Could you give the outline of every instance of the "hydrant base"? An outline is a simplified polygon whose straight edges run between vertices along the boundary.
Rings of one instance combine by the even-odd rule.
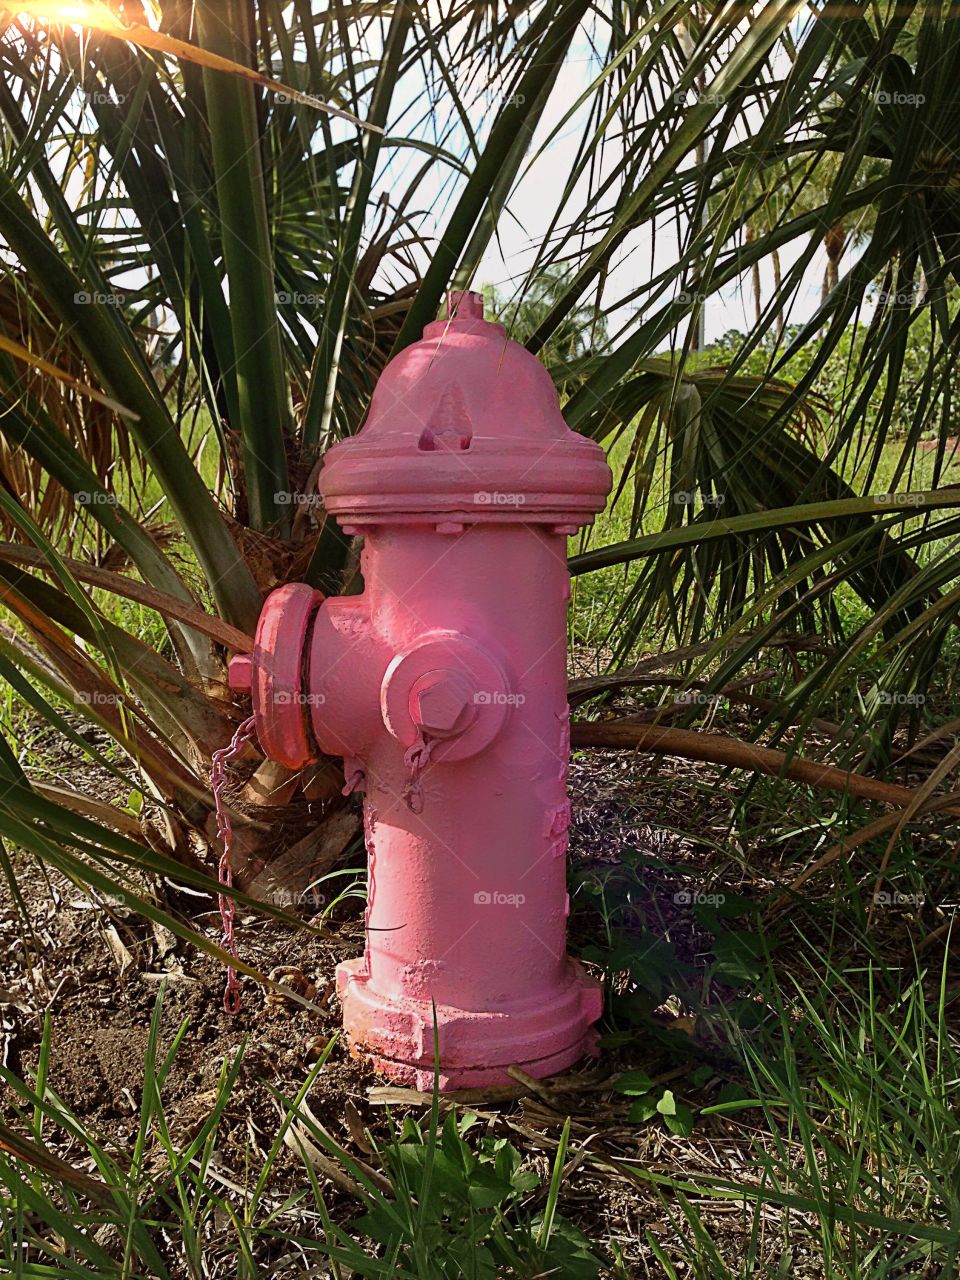
[[[506,1068],[516,1066],[536,1079],[555,1074],[587,1055],[596,1056],[597,1034],[593,1026],[602,1011],[601,986],[570,959],[569,980],[552,999],[518,1009],[494,1013],[463,1010],[436,1004],[436,1026],[440,1058],[439,1087],[441,1091],[516,1083]],[[337,965],[337,982],[350,1051],[390,1079],[428,1093],[434,1082],[434,1007],[429,1000],[387,998],[372,989],[361,957]]]
[[[351,1056],[361,1060],[379,1074],[391,1081],[415,1089],[420,1093],[429,1094],[434,1086],[434,1072],[432,1068],[418,1067],[386,1058],[348,1039]],[[441,1066],[438,1081],[439,1092],[443,1094],[462,1089],[474,1089],[497,1086],[516,1086],[518,1082],[504,1067],[453,1068],[446,1070]],[[583,1058],[598,1056],[596,1032],[591,1029],[581,1041],[561,1052],[546,1058],[509,1064],[518,1067],[527,1075],[539,1080],[558,1074]]]

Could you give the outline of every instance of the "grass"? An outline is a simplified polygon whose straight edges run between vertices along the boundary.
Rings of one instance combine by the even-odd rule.
[[[23,1138],[0,1136],[6,1148],[22,1159],[0,1158],[0,1258],[9,1274],[117,1277],[227,1274],[253,1280],[268,1259],[273,1275],[304,1275],[303,1269],[328,1264],[332,1275],[434,1277],[554,1274],[585,1278],[599,1275],[601,1264],[589,1241],[556,1210],[570,1137],[567,1123],[545,1186],[507,1139],[482,1136],[467,1140],[480,1118],[473,1112],[448,1112],[442,1121],[436,1092],[423,1126],[408,1115],[375,1150],[382,1172],[373,1173],[332,1138],[309,1111],[310,1088],[334,1044],[331,1040],[294,1099],[278,1098],[278,1127],[267,1160],[251,1168],[246,1186],[219,1186],[215,1171],[219,1125],[237,1085],[243,1053],[224,1063],[216,1098],[196,1137],[180,1147],[171,1139],[162,1093],[186,1026],[168,1047],[160,1044],[161,993],[151,1023],[138,1133],[132,1148],[122,1151],[83,1124],[48,1086],[51,1022],[47,1017],[35,1078],[28,1084],[0,1068]],[[320,1181],[333,1165],[338,1185],[348,1185],[363,1212],[345,1227],[332,1221]],[[288,1146],[303,1158],[303,1190],[280,1197],[269,1189],[276,1162]],[[94,1172],[82,1173],[45,1150],[44,1135],[54,1128],[71,1137]]]
[[[704,1124],[733,1168],[702,1177],[653,1178],[638,1170],[638,1183],[655,1185],[670,1229],[646,1232],[646,1241],[666,1276],[745,1277],[758,1274],[866,1278],[955,1274],[960,1228],[960,1122],[953,1104],[960,1068],[955,1001],[947,976],[946,952],[929,962],[886,959],[872,952],[866,933],[842,959],[817,950],[803,925],[789,920],[781,929],[713,919],[713,962],[708,971],[682,974],[675,955],[655,954],[643,932],[634,935],[635,955],[620,948],[615,964],[626,964],[634,981],[621,998],[619,1041],[633,1029],[649,1044],[649,1030],[637,1016],[637,991],[650,1003],[675,1001],[700,1027],[694,1062],[671,1088],[672,1102],[685,1097],[694,1133]],[[731,1241],[715,1211],[728,1195],[740,1229]],[[665,1118],[643,1105],[635,1114],[648,1124],[662,1125]],[[703,1063],[706,1027],[716,1048]],[[630,1094],[637,1094],[646,1082],[630,1081]]]
[[[590,1239],[563,1211],[566,1196],[585,1171],[616,1180],[642,1211],[644,1275],[679,1277],[817,1276],[829,1280],[887,1280],[910,1275],[953,1276],[960,1233],[960,1121],[953,1103],[960,1080],[960,1049],[948,1026],[954,1001],[944,962],[889,963],[860,936],[860,960],[821,953],[791,921],[738,972],[717,963],[688,982],[675,960],[660,967],[666,994],[705,1022],[698,1046],[671,1046],[672,1080],[648,1089],[635,1068],[612,1086],[623,1102],[614,1121],[602,1113],[586,1138],[583,1112],[552,1117],[553,1153],[546,1167],[523,1138],[512,1142],[491,1106],[451,1106],[435,1094],[429,1105],[388,1114],[379,1136],[367,1129],[367,1155],[349,1152],[311,1113],[311,1089],[328,1062],[332,1039],[294,1097],[277,1096],[277,1124],[266,1161],[253,1159],[239,1184],[217,1161],[221,1123],[236,1099],[243,1053],[225,1060],[209,1113],[189,1141],[174,1140],[163,1093],[186,1028],[161,1043],[161,994],[151,1024],[136,1137],[122,1150],[70,1111],[49,1081],[51,1018],[47,1017],[36,1068],[27,1082],[3,1069],[16,1135],[0,1133],[8,1155],[0,1160],[0,1262],[11,1276],[136,1277],[303,1275],[486,1279],[498,1276],[623,1277],[641,1274],[621,1259],[618,1240]],[[608,931],[624,924],[630,900],[607,877],[601,896]],[[670,1125],[663,1110],[638,1108],[644,1094],[671,1099],[691,1115],[692,1137]],[[612,1000],[607,1037],[623,1045],[624,1003]],[[648,1064],[666,1051],[650,1044],[650,1023],[636,1026]],[[290,1150],[302,1161],[300,1179],[279,1167]],[[615,985],[625,958],[620,954],[608,976]],[[53,1154],[67,1143],[70,1160]]]

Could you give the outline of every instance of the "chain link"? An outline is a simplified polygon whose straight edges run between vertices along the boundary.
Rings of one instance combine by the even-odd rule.
[[[411,812],[418,814],[422,812],[424,805],[424,798],[421,777],[429,762],[434,743],[422,730],[418,730],[417,736],[413,744],[409,747],[404,756],[404,763],[409,771],[409,779],[402,791],[403,798]]]
[[[228,780],[226,766],[229,761],[241,753],[247,742],[254,738],[256,733],[255,717],[251,716],[238,726],[229,745],[214,752],[211,759],[210,783],[214,802],[218,835],[222,846],[218,869],[219,883],[229,889],[233,884],[233,872],[230,858],[232,834],[231,820],[223,802],[222,792]],[[239,961],[235,940],[235,903],[231,897],[220,893],[218,901],[222,924],[225,950]],[[233,1015],[241,1010],[241,990],[236,971],[232,966],[228,966],[223,1002],[225,1011]]]

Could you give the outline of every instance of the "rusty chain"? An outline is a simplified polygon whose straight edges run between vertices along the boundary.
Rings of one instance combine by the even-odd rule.
[[[231,820],[223,801],[222,792],[228,780],[226,768],[228,762],[241,753],[246,744],[256,736],[255,717],[251,716],[238,726],[229,745],[214,752],[211,758],[210,784],[214,802],[218,835],[222,846],[218,869],[219,883],[229,889],[233,884],[233,871],[230,858],[232,834]],[[234,959],[239,960],[235,939],[235,904],[232,898],[221,893],[218,897],[225,949]],[[240,1011],[241,1004],[241,990],[236,970],[228,964],[223,1001],[225,1011],[233,1016]]]

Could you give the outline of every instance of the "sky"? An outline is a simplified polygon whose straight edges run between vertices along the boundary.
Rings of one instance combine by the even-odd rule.
[[[567,121],[516,186],[481,263],[473,286],[493,285],[508,298],[519,285],[542,244],[575,160],[586,114],[586,106]],[[604,294],[605,302],[627,295],[674,262],[686,224],[659,225],[655,238],[649,225],[634,233],[615,259]],[[579,38],[567,57],[536,134],[530,156],[537,153],[590,84],[598,65],[585,38]],[[706,341],[711,341],[732,329],[747,330],[753,322],[754,305],[751,281],[747,278],[705,301]],[[452,182],[442,183],[438,174],[416,203],[426,210],[420,227],[426,235],[439,236],[452,209],[457,189]],[[822,247],[812,262],[797,293],[788,321],[798,323],[810,318],[819,303],[826,258]],[[487,129],[500,104],[494,96],[475,100],[468,113],[478,134]],[[396,161],[378,180],[380,190],[394,190],[400,183]],[[767,300],[773,292],[772,264],[761,265],[761,298]],[[630,319],[630,308],[613,308],[609,315],[611,332]],[[781,253],[784,274],[799,254],[800,245]],[[456,151],[466,138],[455,128],[446,144]],[[437,118],[444,121],[449,106],[440,88]],[[616,158],[618,145],[614,137],[609,144],[609,159]],[[403,165],[408,169],[417,162],[406,157]],[[570,206],[576,208],[576,194]]]
[[[477,272],[473,286],[492,285],[508,299],[519,287],[542,245],[574,163],[586,116],[586,105],[564,122],[564,116],[589,86],[599,65],[586,36],[580,33],[570,49],[528,154],[537,158],[515,188]],[[634,232],[614,259],[605,287],[604,301],[611,333],[634,318],[633,307],[611,307],[611,303],[639,288],[674,262],[686,228],[682,222],[657,226],[655,237],[649,224]],[[396,102],[391,132],[414,135],[427,142],[443,144],[459,155],[468,141],[459,123],[444,136],[443,131],[452,116],[452,98],[440,83],[437,88],[437,111],[425,116],[417,94],[422,87],[413,76],[401,88],[406,97]],[[462,185],[451,169],[435,164],[411,205],[418,210],[420,233],[436,239],[442,232]],[[705,301],[706,340],[714,340],[730,329],[749,329],[754,307],[751,283],[748,277]],[[384,194],[394,200],[424,160],[423,152],[404,148],[379,170],[373,197]],[[808,270],[788,319],[796,323],[808,319],[818,304],[826,257],[821,248]],[[474,97],[469,109],[471,124],[482,141],[501,103],[495,93]],[[766,300],[773,291],[772,266],[761,264],[761,295]],[[379,23],[371,23],[369,57],[376,58],[381,48]],[[607,147],[608,164],[617,160],[619,145],[613,129]],[[352,127],[334,120],[333,137],[353,137]],[[781,254],[785,273],[800,251],[800,245]],[[587,184],[583,179],[573,194],[569,208],[576,209]],[[469,86],[463,82],[459,87],[469,102]],[[372,200],[372,218],[378,215]]]

